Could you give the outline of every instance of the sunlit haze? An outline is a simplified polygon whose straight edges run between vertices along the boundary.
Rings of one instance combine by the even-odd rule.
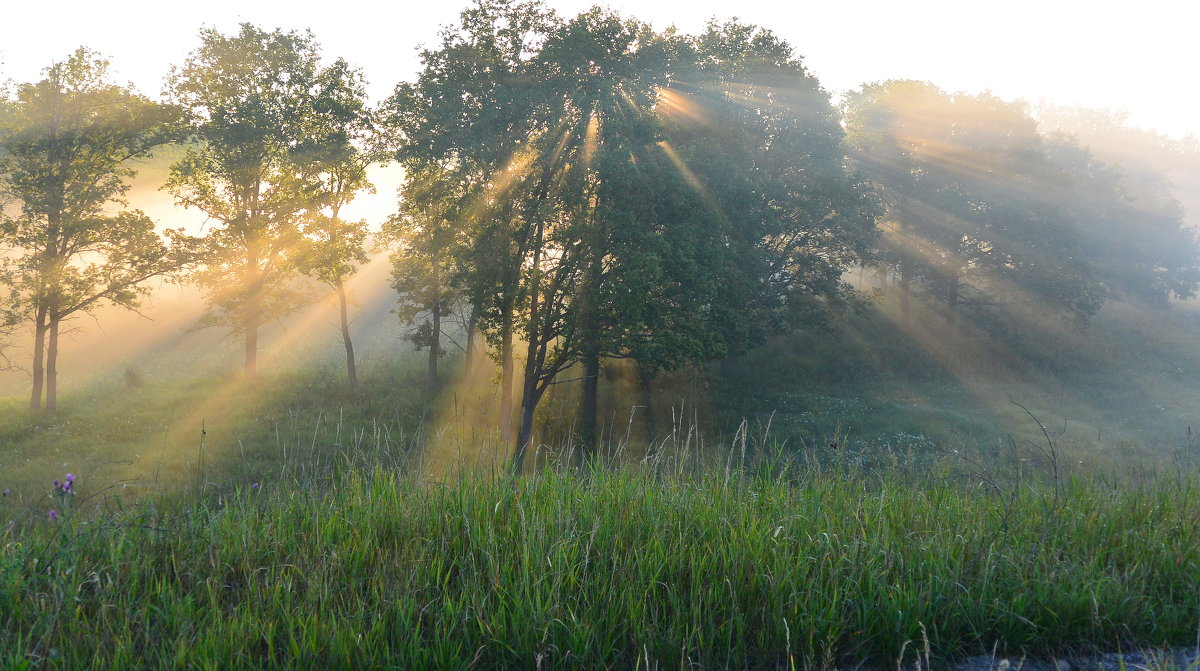
[[[1178,137],[1200,131],[1194,87],[1188,85],[1190,67],[1200,61],[1200,45],[1192,35],[1200,12],[1194,3],[1164,0],[1129,3],[1018,0],[1005,3],[969,3],[945,0],[798,3],[757,0],[730,3],[713,0],[618,0],[604,4],[662,28],[673,24],[685,31],[697,30],[710,18],[737,17],[772,29],[791,42],[828,89],[836,92],[852,89],[864,82],[895,78],[928,80],[947,90],[977,92],[988,89],[999,96],[1066,105],[1128,109],[1131,123]],[[452,22],[465,3],[284,2],[280,1],[177,3],[146,2],[97,3],[76,1],[11,3],[0,26],[0,76],[26,82],[53,60],[84,44],[110,57],[118,74],[146,93],[158,93],[166,70],[197,45],[200,25],[212,25],[227,31],[244,20],[269,28],[312,28],[328,55],[344,57],[366,70],[375,99],[385,96],[397,81],[413,79],[418,68],[417,46],[434,44],[439,26]],[[565,15],[595,4],[584,0],[551,0],[550,5]]]

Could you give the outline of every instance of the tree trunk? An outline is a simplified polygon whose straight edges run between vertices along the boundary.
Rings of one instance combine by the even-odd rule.
[[[244,325],[245,329],[244,374],[247,379],[252,380],[256,379],[257,369],[258,331],[261,325],[261,317],[259,304],[260,298],[256,292],[247,302]]]
[[[534,399],[534,394],[524,394],[521,398],[521,431],[517,433],[517,449],[512,458],[512,473],[517,474],[523,470],[529,443],[533,443],[533,415],[538,403]]]
[[[910,315],[911,280],[911,261],[904,259],[901,263],[899,286],[900,290],[901,312],[902,321],[905,325],[909,323]]]
[[[597,445],[598,383],[600,367],[600,358],[598,349],[589,344],[588,349],[583,356],[583,369],[582,390],[579,410],[580,430],[580,440],[584,455],[589,456],[595,453]]]
[[[541,270],[545,240],[545,221],[541,216],[539,210],[548,197],[553,168],[559,157],[558,152],[544,167],[539,185],[527,212],[527,221],[533,221],[533,237],[529,248],[532,252],[528,315],[526,330],[527,353],[524,368],[520,423],[517,441],[511,466],[513,474],[523,471],[525,456],[532,439],[533,422],[537,403],[544,388],[539,389],[539,381],[549,342],[543,342],[540,303],[542,289]]]
[[[59,335],[61,319],[52,316],[50,320],[48,342],[46,353],[46,412],[54,412],[57,407],[57,362]]]
[[[530,342],[528,346],[523,378],[520,421],[517,441],[512,463],[512,472],[519,473],[523,470],[525,457],[532,438],[532,427],[537,403],[540,395],[537,388],[538,372],[537,317],[537,291],[536,287],[531,308],[530,328],[527,336]]]
[[[431,390],[437,388],[438,382],[438,361],[440,352],[441,330],[441,291],[439,265],[435,258],[432,263],[432,280],[434,295],[434,299],[431,309],[431,338],[428,365],[428,383]]]
[[[473,365],[473,360],[476,354],[475,350],[476,346],[475,335],[475,316],[473,308],[471,312],[467,317],[465,321],[464,372],[463,370],[464,377],[470,373]]]
[[[256,380],[257,370],[258,332],[262,324],[262,295],[266,281],[265,272],[260,267],[260,251],[258,242],[250,242],[246,251],[243,281],[248,292],[243,316],[245,332],[244,355],[244,375],[247,380]],[[256,211],[252,210],[250,219],[255,219]],[[254,198],[257,202],[257,191]]]
[[[639,366],[640,400],[644,416],[643,423],[645,434],[645,440],[648,447],[657,440],[657,429],[653,401],[653,374],[644,367]]]
[[[342,279],[338,277],[335,287],[339,299],[341,331],[346,355],[346,361],[349,385],[351,392],[356,392],[358,388],[358,381],[355,356],[349,325],[348,312],[348,301],[345,288]]]
[[[30,403],[30,410],[41,410],[44,382],[44,370],[46,339],[48,328],[45,322],[46,318],[46,312],[44,307],[38,307],[35,323],[35,332],[34,355],[32,365],[33,385]]]
[[[512,472],[517,475],[523,471],[528,446],[532,441],[533,420],[538,399],[535,384],[527,383],[524,389],[521,406],[521,418],[516,450],[512,462]]]
[[[513,349],[514,349],[512,315],[510,309],[504,316],[501,328],[501,385],[500,408],[500,439],[506,445],[512,441],[513,397],[514,368]]]
[[[598,215],[599,197],[594,182],[588,197],[587,216],[590,241],[587,279],[579,294],[580,306],[579,321],[582,345],[583,378],[579,411],[580,439],[584,456],[589,458],[598,449],[597,419],[598,409],[598,384],[600,368],[600,340],[599,299],[600,285],[603,280],[603,247],[607,236],[604,223]]]
[[[54,207],[47,213],[48,225],[48,239],[45,246],[41,251],[41,258],[38,271],[35,295],[35,339],[33,369],[33,385],[30,408],[35,411],[41,409],[45,382],[46,340],[49,329],[49,321],[52,304],[51,297],[56,295],[58,277],[56,262],[60,231],[62,195],[61,190],[57,192],[58,207]],[[57,115],[54,120],[57,129]]]
[[[246,324],[244,362],[244,374],[246,378],[252,380],[256,378],[257,368],[257,353],[258,325],[252,320],[248,318]]]
[[[532,438],[532,426],[536,405],[539,400],[538,380],[541,367],[544,361],[539,358],[545,353],[543,347],[549,344],[540,342],[541,318],[540,308],[541,288],[541,268],[544,234],[544,222],[537,221],[533,247],[531,288],[529,296],[529,316],[526,334],[527,352],[524,369],[521,408],[521,419],[516,447],[512,464],[513,473],[520,473],[523,469],[525,456]]]

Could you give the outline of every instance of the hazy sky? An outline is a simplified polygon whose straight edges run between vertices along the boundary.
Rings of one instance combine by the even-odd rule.
[[[605,5],[663,27],[673,24],[686,31],[699,30],[708,18],[734,16],[772,29],[791,42],[828,89],[842,92],[864,82],[890,78],[923,78],[950,90],[991,91],[1004,97],[1076,105],[1127,108],[1134,123],[1175,135],[1200,132],[1200,95],[1197,91],[1200,42],[1195,36],[1200,10],[1197,0],[1146,0],[1120,3],[1097,0],[878,0],[805,2],[797,0],[613,0]],[[376,98],[386,95],[398,80],[413,78],[418,66],[416,46],[435,43],[438,27],[454,20],[465,1],[441,0],[414,2],[215,0],[205,2],[123,1],[106,2],[6,0],[0,18],[0,76],[25,81],[36,77],[40,69],[82,44],[108,55],[120,76],[148,94],[157,94],[169,64],[179,62],[197,43],[197,29],[206,23],[228,31],[244,20],[269,28],[312,28],[328,56],[342,56],[365,69]],[[548,0],[560,12],[569,15],[596,3],[585,0]]]

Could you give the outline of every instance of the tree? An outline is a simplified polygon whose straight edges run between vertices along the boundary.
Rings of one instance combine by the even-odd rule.
[[[444,321],[461,300],[461,294],[452,284],[457,274],[455,255],[462,252],[458,246],[464,243],[463,228],[458,225],[457,207],[463,203],[462,185],[437,169],[430,167],[422,171],[409,173],[398,213],[386,222],[381,232],[381,238],[392,250],[392,285],[398,294],[397,312],[402,322],[410,327],[407,337],[417,348],[428,350],[428,380],[431,390],[438,386],[438,360],[443,355]],[[472,337],[473,323],[468,318],[463,325],[469,341]]]
[[[30,405],[35,411],[43,405],[51,412],[57,405],[58,342],[63,323],[82,313],[90,313],[105,303],[135,309],[147,291],[147,280],[170,273],[188,261],[189,255],[182,232],[168,231],[169,244],[156,232],[154,222],[137,210],[111,210],[122,207],[138,159],[146,158],[155,147],[178,137],[178,114],[174,109],[153,102],[109,81],[108,62],[81,48],[65,60],[48,67],[42,80],[20,86],[10,108],[0,121],[0,192],[13,203],[3,215],[0,233],[10,252],[3,269],[13,313],[34,326],[33,386]]]
[[[172,168],[168,186],[180,205],[200,210],[216,223],[203,241],[204,269],[194,277],[208,295],[209,307],[202,324],[229,326],[244,336],[244,372],[251,379],[256,375],[259,328],[266,322],[286,315],[300,307],[302,295],[293,284],[296,268],[293,260],[302,242],[301,222],[321,196],[320,172],[305,169],[308,134],[318,122],[313,119],[323,86],[338,78],[320,68],[318,46],[311,33],[265,31],[244,23],[236,34],[227,36],[211,28],[201,31],[202,44],[181,67],[173,68],[167,86],[175,102],[189,112],[195,142]]]
[[[1048,159],[1034,121],[1021,104],[1009,103],[989,95],[949,95],[929,84],[904,80],[867,85],[846,100],[846,121],[859,163],[877,185],[888,207],[888,234],[881,256],[899,270],[905,310],[908,291],[914,281],[921,282],[929,295],[943,303],[947,325],[953,326],[962,307],[1011,309],[1024,304],[1035,305],[1041,312],[1060,312],[1082,320],[1098,311],[1103,299],[1102,290],[1081,252],[1078,223],[1061,198],[1068,177]]]
[[[602,165],[602,217],[612,222],[604,290],[607,316],[603,357],[636,359],[642,381],[647,423],[653,425],[649,386],[656,373],[705,363],[758,346],[770,333],[811,322],[855,302],[853,290],[841,278],[846,267],[868,258],[877,235],[874,222],[877,206],[862,177],[847,170],[838,116],[825,93],[785,43],[766,30],[734,21],[721,25],[710,23],[703,34],[675,41],[671,84],[658,89],[653,107],[656,130],[648,143],[645,128],[622,143],[615,133],[606,134]]]
[[[527,228],[513,192],[534,166],[529,141],[545,134],[557,122],[540,92],[543,82],[534,70],[532,57],[558,20],[540,1],[479,0],[461,13],[459,24],[444,31],[439,48],[422,52],[423,70],[414,84],[401,84],[386,105],[388,125],[398,135],[396,157],[410,175],[440,172],[445,179],[461,183],[460,217],[453,225],[469,230],[470,245],[456,247],[457,283],[472,307],[472,320],[491,343],[501,368],[500,396],[501,440],[512,440],[515,366],[514,357],[517,307],[522,297],[521,278],[525,254],[521,241]]]
[[[652,111],[658,88],[668,83],[676,44],[668,37],[654,33],[648,25],[594,8],[561,25],[550,34],[535,60],[535,68],[545,80],[547,107],[558,122],[554,132],[535,138],[537,171],[532,171],[519,193],[523,196],[529,258],[525,261],[528,302],[523,314],[526,351],[522,388],[521,419],[514,465],[519,468],[532,437],[534,414],[540,400],[562,371],[581,364],[580,439],[586,453],[596,444],[597,392],[601,358],[622,348],[613,338],[614,324],[622,319],[622,305],[611,301],[616,296],[609,287],[623,261],[639,238],[635,231],[649,229],[649,221],[613,215],[606,183],[609,171],[622,171],[636,159],[633,155],[658,137]]]
[[[364,84],[361,74],[340,59],[319,73],[310,116],[304,119],[306,126],[295,154],[303,172],[316,187],[300,227],[302,235],[296,255],[296,264],[301,273],[314,277],[332,289],[338,298],[341,336],[345,350],[348,379],[352,391],[358,388],[357,370],[350,328],[346,282],[368,258],[364,246],[367,234],[367,221],[345,221],[340,212],[362,192],[374,192],[374,187],[367,178],[367,168],[382,158],[373,126],[372,113],[366,106]]]
[[[1116,298],[1165,307],[1171,297],[1191,298],[1200,284],[1200,241],[1185,220],[1185,210],[1176,198],[1170,180],[1161,167],[1149,163],[1134,162],[1134,170],[1101,159],[1074,137],[1052,132],[1046,139],[1047,158],[1066,174],[1066,183],[1061,192],[1061,200],[1079,223],[1081,251],[1108,294]],[[1147,146],[1150,140],[1166,141],[1162,138],[1129,132],[1128,146],[1141,148],[1148,156],[1170,151],[1156,142]]]

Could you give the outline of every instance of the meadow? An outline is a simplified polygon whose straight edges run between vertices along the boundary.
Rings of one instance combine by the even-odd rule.
[[[585,463],[553,414],[573,407],[568,391],[546,401],[545,447],[528,473],[512,477],[487,415],[495,374],[481,361],[466,375],[460,355],[446,357],[446,384],[434,393],[425,387],[424,355],[399,345],[382,322],[366,319],[360,326],[363,379],[357,394],[344,387],[336,341],[308,336],[303,347],[289,340],[286,324],[274,336],[286,354],[250,386],[228,365],[237,344],[192,332],[134,360],[113,359],[102,373],[70,390],[64,408],[50,417],[28,413],[12,395],[1,428],[5,497],[0,500],[0,666],[7,668],[702,668],[741,669],[942,667],[976,655],[1052,656],[1194,644],[1200,619],[1200,451],[1191,439],[1132,447],[1133,430],[1102,442],[1057,424],[1061,417],[1102,417],[1116,401],[1052,405],[1066,394],[1027,395],[1046,378],[1011,373],[989,388],[974,378],[960,383],[912,344],[874,357],[895,367],[927,365],[925,378],[865,365],[841,369],[837,361],[861,358],[851,338],[807,334],[811,355],[759,368],[760,396],[729,394],[741,381],[720,367],[701,385],[691,376],[659,380],[658,437],[645,440],[642,409],[621,394],[625,380],[606,382],[607,450]],[[1087,335],[1132,358],[1127,315],[1120,314]],[[1165,349],[1188,337],[1189,311],[1180,311],[1160,337]],[[830,327],[826,335],[871,329],[870,314]],[[775,411],[736,416],[737,402]],[[53,487],[73,474],[72,496]]]
[[[979,654],[1042,655],[1192,644],[1198,625],[1200,483],[1194,477],[1136,482],[1092,478],[1055,480],[1044,472],[987,474],[948,463],[866,470],[843,458],[797,460],[751,447],[725,463],[667,449],[629,467],[547,468],[517,480],[479,472],[432,483],[419,477],[419,468],[336,468],[311,481],[281,475],[191,501],[160,497],[90,515],[63,500],[58,517],[6,536],[0,556],[0,627],[5,668],[718,668],[731,669],[928,667]]]

